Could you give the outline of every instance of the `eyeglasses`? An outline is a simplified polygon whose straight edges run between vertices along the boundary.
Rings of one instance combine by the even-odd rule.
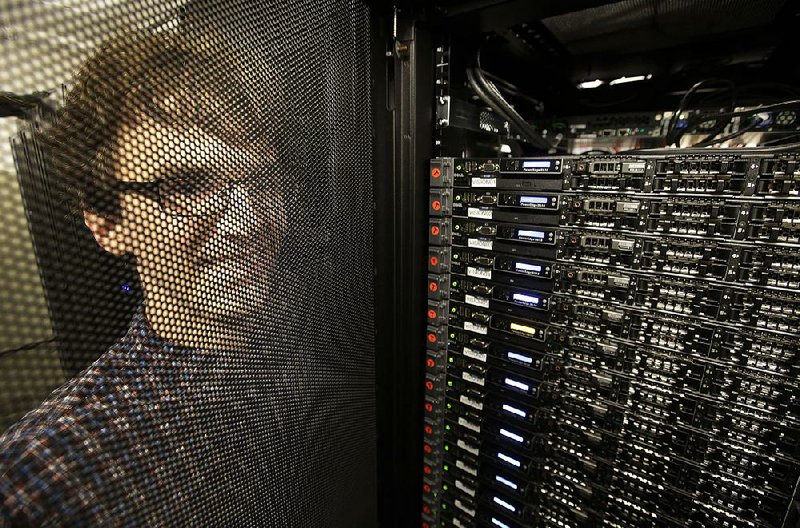
[[[121,191],[133,191],[154,197],[161,207],[166,213],[174,216],[195,217],[210,216],[218,214],[228,205],[232,187],[236,185],[244,189],[252,196],[253,192],[264,185],[264,180],[257,178],[248,178],[237,180],[214,177],[203,174],[192,173],[190,174],[180,174],[172,177],[146,182],[116,181],[114,185],[115,189]]]

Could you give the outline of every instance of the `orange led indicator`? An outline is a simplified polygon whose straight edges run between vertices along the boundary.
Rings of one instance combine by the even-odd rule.
[[[433,390],[434,386],[433,387],[433,382],[429,381],[426,381],[426,388],[429,390]]]
[[[429,285],[429,289],[431,292],[435,292],[438,291],[438,286],[436,282],[430,282]]]
[[[441,208],[441,202],[437,200],[434,200],[432,203],[432,209],[435,211],[439,211]]]
[[[423,452],[430,454],[432,451],[432,449],[430,445],[426,444],[424,444],[423,450],[425,451]]]
[[[431,434],[433,433],[433,430],[431,426],[427,425],[424,428],[425,433],[430,435]]]
[[[430,262],[432,266],[437,266],[439,262],[438,258],[435,256],[431,256],[430,258]]]
[[[425,403],[425,408],[426,412],[432,412],[433,409],[433,405],[430,403]]]
[[[437,341],[436,335],[433,333],[429,333],[427,337],[429,342],[434,343]]]
[[[441,175],[441,170],[438,168],[433,168],[431,172],[432,177],[435,178],[439,178]]]
[[[428,318],[431,319],[435,319],[437,315],[436,311],[432,309],[428,311]]]
[[[440,229],[439,227],[434,225],[434,226],[431,227],[431,231],[432,235],[437,236],[440,234]]]
[[[427,366],[430,368],[434,368],[435,366],[435,362],[432,358],[428,358],[426,362]]]

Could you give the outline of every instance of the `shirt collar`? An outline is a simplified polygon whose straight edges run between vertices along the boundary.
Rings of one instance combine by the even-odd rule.
[[[175,344],[161,337],[151,326],[147,320],[144,304],[141,304],[134,313],[126,338],[133,344],[140,344],[145,347],[152,350],[159,350],[170,354],[176,352],[187,351],[193,351],[191,348]]]

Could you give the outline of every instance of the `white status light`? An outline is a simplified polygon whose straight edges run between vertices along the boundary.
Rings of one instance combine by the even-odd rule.
[[[604,84],[605,82],[599,79],[589,81],[585,81],[577,84],[577,89],[589,89],[596,88]]]
[[[609,82],[609,85],[615,85],[641,81],[648,80],[653,77],[651,73],[647,75],[640,75],[628,77],[624,76],[613,80]]]

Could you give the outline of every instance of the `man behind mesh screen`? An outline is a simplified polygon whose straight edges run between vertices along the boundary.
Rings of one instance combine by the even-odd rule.
[[[235,55],[207,32],[189,35],[160,32],[121,38],[101,48],[82,68],[58,120],[44,139],[57,174],[66,179],[79,213],[101,247],[116,255],[133,254],[146,299],[125,336],[79,376],[60,388],[0,438],[0,525],[300,525],[302,510],[295,501],[303,492],[304,468],[289,447],[301,452],[306,432],[282,430],[285,386],[302,387],[302,373],[283,372],[252,344],[278,333],[268,319],[281,309],[276,298],[287,275],[282,269],[282,245],[287,233],[287,183],[279,181],[277,139],[269,125],[269,113],[257,105],[238,78]]]

